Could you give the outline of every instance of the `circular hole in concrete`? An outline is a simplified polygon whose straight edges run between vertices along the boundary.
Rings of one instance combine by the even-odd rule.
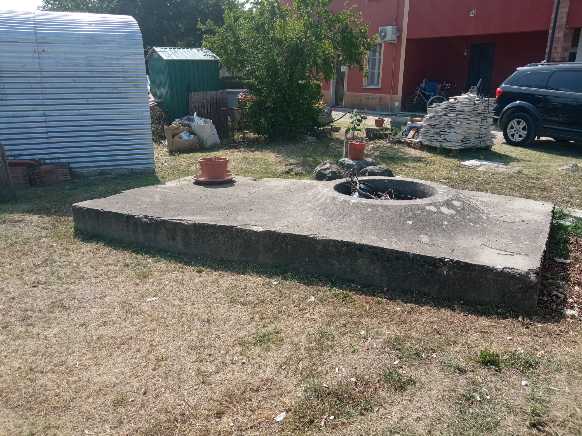
[[[335,185],[334,189],[341,194],[348,195],[356,198],[378,200],[417,200],[429,198],[437,194],[437,190],[432,186],[418,182],[406,180],[390,179],[362,179],[356,184],[349,181],[345,181]]]

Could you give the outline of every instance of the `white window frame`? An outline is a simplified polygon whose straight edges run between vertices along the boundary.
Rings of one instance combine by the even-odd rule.
[[[384,44],[381,43],[376,45],[376,47],[370,50],[366,59],[367,65],[366,73],[367,73],[364,77],[364,88],[381,88],[382,75],[383,55]],[[370,78],[373,77],[371,72],[375,72],[374,78],[378,77],[377,78],[377,83],[370,82]],[[371,69],[371,60],[374,59],[375,63],[376,71]],[[372,53],[374,49],[377,53]]]

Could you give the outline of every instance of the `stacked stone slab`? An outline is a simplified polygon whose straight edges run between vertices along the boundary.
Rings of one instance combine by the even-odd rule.
[[[422,129],[420,133],[420,141],[425,145],[438,148],[455,149],[468,149],[475,148],[492,149],[494,138],[492,131],[492,114],[493,105],[490,99],[467,93],[450,99],[440,104],[436,104],[429,108],[428,113],[424,120]]]

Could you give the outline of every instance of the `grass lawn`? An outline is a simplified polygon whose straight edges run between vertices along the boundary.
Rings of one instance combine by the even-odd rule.
[[[193,435],[210,434],[330,434],[345,435],[480,434],[582,434],[582,322],[557,316],[518,317],[499,312],[488,316],[461,306],[437,307],[424,300],[404,301],[390,300],[372,290],[239,265],[189,262],[163,254],[133,250],[74,238],[70,208],[74,202],[193,174],[195,160],[203,154],[169,156],[160,146],[156,150],[157,175],[78,180],[63,186],[22,191],[18,201],[0,207],[0,435],[88,434]],[[582,175],[563,172],[558,168],[574,162],[582,167],[582,148],[546,142],[530,149],[497,144],[492,151],[457,154],[435,153],[375,142],[369,153],[399,175],[435,181],[455,187],[551,201],[562,207],[582,208]],[[341,143],[331,140],[307,144],[279,144],[218,151],[230,158],[236,176],[306,178],[320,161],[340,157]],[[582,295],[582,224],[556,223],[544,287],[548,295],[555,288],[566,289],[573,301]],[[509,163],[509,172],[466,170],[458,162],[476,158]],[[551,261],[556,256],[569,258],[570,264]],[[286,416],[279,424],[274,418],[285,411]]]

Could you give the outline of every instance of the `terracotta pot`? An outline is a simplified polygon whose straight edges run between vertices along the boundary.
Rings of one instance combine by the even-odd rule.
[[[384,127],[385,120],[382,118],[376,118],[375,121],[375,125],[377,128],[381,128]]]
[[[366,145],[366,143],[362,141],[349,141],[348,144],[348,158],[352,160],[363,160],[364,158],[364,153]]]
[[[228,159],[223,157],[209,157],[199,159],[199,172],[198,179],[202,181],[222,181],[227,180],[231,178],[231,174],[228,169]]]

